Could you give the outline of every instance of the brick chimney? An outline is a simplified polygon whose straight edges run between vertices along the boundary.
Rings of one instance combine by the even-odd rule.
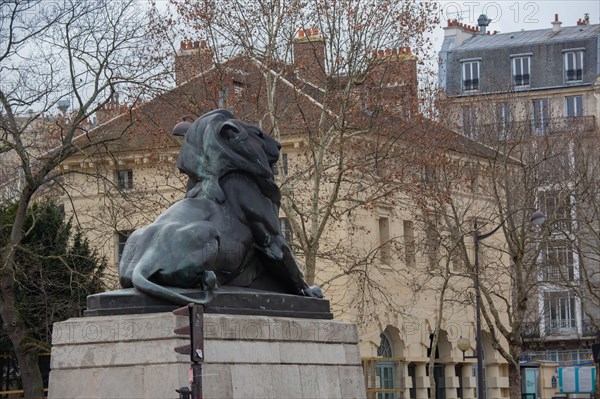
[[[177,86],[197,76],[201,73],[207,70],[213,65],[212,60],[213,51],[208,48],[205,40],[192,42],[188,40],[183,40],[180,44],[180,48],[175,57],[175,78]]]
[[[323,36],[319,35],[318,28],[315,27],[311,29],[300,29],[298,35],[293,44],[294,67],[298,72],[301,78],[305,79],[318,86],[323,86],[323,80],[325,76],[325,42]]]
[[[558,32],[560,31],[562,22],[560,22],[558,18],[558,14],[555,14],[555,18],[553,22],[552,23],[552,28],[553,32]]]
[[[461,44],[466,40],[476,35],[481,33],[479,28],[462,23],[455,19],[449,19],[447,22],[447,26],[443,27],[444,33],[444,41],[452,40],[453,44],[453,47],[459,46]]]
[[[128,108],[126,104],[120,104],[117,98],[108,102],[103,106],[96,111],[96,124],[100,125],[114,118],[119,115],[127,112]]]
[[[582,18],[578,19],[577,24],[579,26],[585,26],[589,25],[589,14],[585,12],[583,20]]]
[[[401,106],[403,112],[409,115],[416,115],[418,104],[417,57],[413,55],[410,47],[402,47],[397,48],[373,51],[372,56],[373,65],[366,79],[368,84],[388,88],[382,92],[382,102],[391,105]]]

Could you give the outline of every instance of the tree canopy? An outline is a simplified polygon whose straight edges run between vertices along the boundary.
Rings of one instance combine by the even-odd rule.
[[[61,208],[51,200],[33,204],[27,213],[25,224],[26,233],[15,255],[15,291],[17,307],[32,334],[28,347],[35,350],[49,350],[53,323],[73,317],[81,316],[86,303],[86,296],[103,290],[102,276],[107,264],[106,259],[99,257],[96,251],[91,248],[81,229],[73,226],[71,220],[66,220]],[[0,240],[4,246],[7,241],[17,207],[17,203],[6,203],[0,206]],[[12,345],[4,331],[0,336],[0,350],[5,353],[12,350]]]

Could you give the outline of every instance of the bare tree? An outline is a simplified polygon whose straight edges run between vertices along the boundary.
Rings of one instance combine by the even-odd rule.
[[[588,226],[594,226],[593,207],[589,203],[594,186],[576,166],[573,146],[588,146],[583,121],[570,120],[568,124],[564,118],[546,119],[543,124],[531,118],[532,113],[528,101],[509,91],[494,96],[493,101],[482,97],[465,98],[456,108],[445,104],[446,115],[441,116],[449,121],[462,119],[463,133],[484,142],[493,154],[488,160],[480,164],[483,180],[492,184],[481,186],[480,196],[488,199],[488,206],[473,207],[472,215],[478,218],[478,233],[483,234],[500,227],[495,236],[481,242],[483,257],[480,275],[480,285],[483,298],[482,315],[490,332],[491,344],[508,362],[512,398],[520,397],[520,378],[519,359],[525,347],[523,337],[535,331],[543,338],[541,328],[547,315],[539,310],[544,308],[544,290],[550,286],[571,285],[577,295],[577,289],[588,289],[578,283],[573,278],[573,265],[556,258],[553,246],[570,241],[570,247],[580,252],[581,266],[594,264],[594,256],[588,256],[594,239],[593,228],[575,229],[576,224],[585,225],[575,221],[575,215],[590,219]],[[473,234],[473,222],[456,213],[448,225],[462,228],[465,237],[463,255],[470,273],[474,272],[468,244],[472,240],[467,233]],[[546,221],[542,227],[534,227],[529,220],[532,210],[537,208],[546,213]],[[588,171],[594,170],[594,163],[585,162]],[[451,203],[457,199],[449,197]]]
[[[107,2],[85,2],[62,0],[53,2],[39,1],[3,1],[1,5],[0,28],[4,39],[0,47],[0,72],[3,76],[0,91],[0,149],[4,162],[14,165],[13,176],[4,176],[4,188],[10,188],[10,193],[18,202],[18,208],[12,226],[9,240],[2,249],[2,263],[0,271],[0,313],[4,328],[13,344],[20,368],[25,399],[43,397],[42,380],[37,360],[39,348],[32,339],[16,304],[14,275],[20,267],[15,258],[15,252],[28,232],[24,230],[25,214],[40,190],[62,181],[59,164],[74,154],[88,151],[120,137],[122,131],[99,134],[93,130],[90,118],[119,91],[132,105],[143,95],[156,76],[144,43],[147,31],[143,12],[134,1]],[[56,106],[73,109],[68,116],[44,118],[55,113]]]
[[[419,2],[367,1],[332,2],[328,1],[297,2],[269,1],[236,1],[225,3],[210,1],[195,3],[173,0],[171,4],[175,13],[169,17],[156,18],[158,32],[170,32],[165,37],[176,37],[175,28],[184,27],[179,36],[205,39],[213,51],[214,65],[226,74],[229,60],[240,54],[259,70],[261,79],[253,82],[259,88],[254,107],[236,108],[238,115],[259,124],[268,132],[290,147],[289,167],[280,164],[279,175],[283,197],[281,206],[291,226],[295,250],[303,259],[307,281],[336,285],[349,278],[358,285],[372,285],[376,282],[366,274],[380,258],[380,242],[374,242],[368,249],[352,246],[354,233],[364,232],[365,226],[346,227],[346,221],[357,220],[376,207],[393,208],[399,192],[410,187],[402,178],[407,143],[419,141],[420,123],[417,81],[417,57],[410,53],[409,46],[420,49],[420,57],[431,47],[423,34],[433,27],[436,19],[432,4]],[[332,266],[327,273],[316,274],[318,263]],[[379,287],[370,292],[376,297],[385,297],[385,289]],[[327,232],[345,230],[348,234],[329,236]]]

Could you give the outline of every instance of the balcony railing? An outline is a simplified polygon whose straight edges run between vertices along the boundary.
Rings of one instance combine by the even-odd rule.
[[[556,319],[554,320],[548,320],[546,323],[546,335],[577,335],[577,327],[575,319]]]
[[[474,131],[479,138],[502,139],[500,140],[520,138],[530,136],[534,137],[537,136],[561,134],[576,134],[594,131],[596,128],[596,122],[594,114],[589,116],[538,119],[536,120],[531,119],[520,121],[504,122],[500,122],[489,124],[479,124],[472,126],[467,126],[463,127],[463,131]]]
[[[546,321],[545,336],[552,335],[577,335],[577,328],[574,320],[549,320],[551,321]],[[582,320],[582,337],[595,337],[597,333],[597,326],[600,326],[600,319],[593,321],[588,319]],[[539,323],[533,322],[524,323],[521,334],[522,338],[540,338],[540,327]]]

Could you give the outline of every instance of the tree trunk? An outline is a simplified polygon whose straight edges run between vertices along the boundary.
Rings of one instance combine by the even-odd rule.
[[[17,352],[17,358],[21,375],[21,379],[24,385],[24,399],[37,399],[44,398],[42,374],[39,367],[38,352],[34,351],[21,350]]]
[[[313,247],[309,247],[305,255],[305,279],[310,286],[314,284],[316,269],[316,258],[317,248]]]
[[[510,399],[521,399],[521,378],[520,367],[518,363],[514,364],[513,362],[509,362],[508,365],[509,390]]]
[[[437,388],[434,374],[435,364],[434,366],[435,360],[436,359],[431,358],[427,366],[428,368],[429,379],[430,385],[430,397],[433,399],[437,399]]]
[[[32,347],[30,341],[30,333],[16,306],[14,280],[15,267],[14,258],[16,249],[22,238],[26,214],[32,191],[25,188],[19,201],[19,205],[13,222],[9,244],[3,248],[2,261],[0,272],[0,316],[3,322],[3,327],[13,346],[17,358],[23,386],[25,399],[37,399],[44,397],[42,376],[39,367],[37,349]]]
[[[29,339],[29,333],[27,328],[14,304],[14,281],[11,275],[4,271],[0,280],[1,290],[0,316],[2,318],[4,330],[10,339],[15,351],[21,376],[21,380],[24,388],[24,399],[37,399],[44,396],[43,389],[43,381],[38,361],[38,354],[37,350],[28,345]]]

